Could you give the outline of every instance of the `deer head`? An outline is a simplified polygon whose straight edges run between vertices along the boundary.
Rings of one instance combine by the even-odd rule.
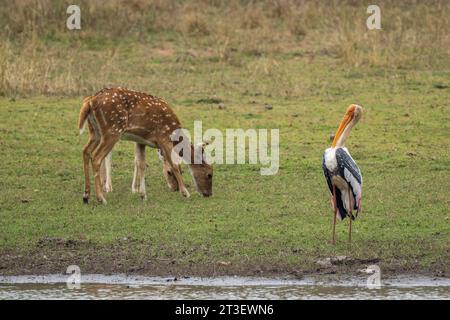
[[[213,169],[211,164],[207,163],[205,156],[204,149],[205,143],[203,143],[192,147],[193,151],[191,158],[192,158],[191,164],[189,166],[192,176],[194,180],[197,191],[206,197],[212,196]],[[201,164],[197,164],[193,161],[195,152],[201,152],[201,160],[202,158]]]

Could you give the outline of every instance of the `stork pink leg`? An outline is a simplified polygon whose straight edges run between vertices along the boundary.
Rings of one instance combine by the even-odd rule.
[[[350,206],[349,211],[349,243],[351,243],[352,226],[352,216],[353,218],[352,211],[350,197],[350,191],[349,193],[349,208]]]
[[[352,237],[352,219],[350,216],[349,229],[349,243],[351,243]]]
[[[334,184],[333,186],[333,219],[332,236],[332,240],[331,242],[334,246],[335,242],[335,227],[336,223],[337,209],[336,192]]]

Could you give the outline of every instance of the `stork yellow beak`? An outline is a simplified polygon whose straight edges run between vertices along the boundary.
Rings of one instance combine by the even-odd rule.
[[[353,117],[351,113],[349,112],[347,112],[341,122],[337,130],[334,138],[332,143],[332,147],[335,147],[337,142],[345,129],[347,126],[351,121]]]

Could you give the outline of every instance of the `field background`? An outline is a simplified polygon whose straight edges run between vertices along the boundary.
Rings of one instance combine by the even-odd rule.
[[[365,265],[377,262],[385,273],[423,273],[448,276],[450,261],[450,7],[449,1],[376,1],[381,8],[382,30],[370,31],[365,27],[367,3],[360,1],[200,1],[80,1],[82,30],[70,31],[65,28],[67,1],[0,1],[0,228],[0,274],[63,272],[69,264],[78,264],[83,272],[118,272],[171,275],[258,274],[302,274],[306,272],[355,272]],[[133,143],[119,142],[113,154],[113,193],[107,194],[108,206],[82,203],[83,185],[81,151],[88,135],[78,136],[77,119],[82,98],[108,85],[134,88],[163,98],[171,104],[187,129],[192,129],[194,120],[203,120],[203,128],[280,128],[280,170],[276,176],[261,176],[257,165],[223,165],[215,167],[214,196],[208,200],[195,193],[189,200],[167,190],[154,149],[148,151],[147,187],[148,199],[145,203],[130,192],[133,169]],[[326,184],[321,171],[321,156],[349,103],[360,103],[365,109],[364,118],[351,135],[347,145],[364,175],[363,211],[354,225],[353,245],[346,245],[347,221],[337,224],[338,245],[329,245],[332,216]],[[344,255],[347,259],[328,268],[318,264],[316,260]],[[184,178],[194,192],[191,177],[185,172]]]

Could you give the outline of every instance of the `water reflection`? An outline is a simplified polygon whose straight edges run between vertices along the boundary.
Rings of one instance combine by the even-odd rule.
[[[81,289],[68,289],[66,284],[64,275],[50,275],[34,277],[0,277],[0,299],[351,299],[450,299],[450,279],[439,279],[408,277],[385,280],[381,289],[369,289],[365,286],[364,278],[348,278],[344,280],[332,280],[324,278],[308,278],[300,280],[278,279],[243,278],[236,277],[207,279],[197,278],[191,278],[174,281],[164,278],[89,275],[82,278]]]

